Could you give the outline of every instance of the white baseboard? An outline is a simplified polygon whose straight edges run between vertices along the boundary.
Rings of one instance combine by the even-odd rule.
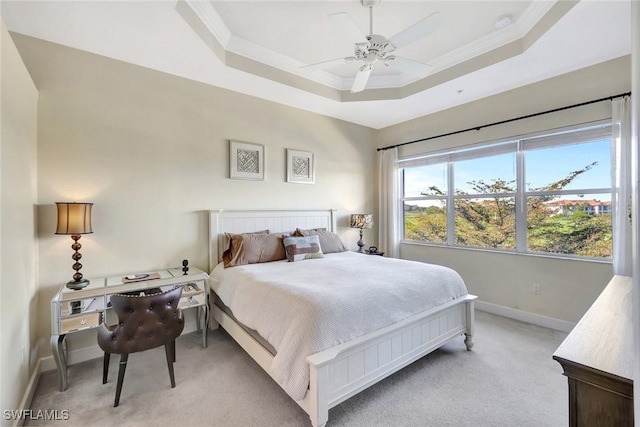
[[[30,379],[22,399],[17,409],[19,413],[23,413],[31,407],[31,403],[37,387],[40,377],[42,370],[42,358],[37,360],[34,370],[31,375]],[[12,427],[21,426],[24,424],[25,419],[21,417],[13,421]]]
[[[481,301],[475,301],[475,309],[493,314],[532,324],[552,329],[563,332],[569,333],[577,324],[566,321],[541,315],[494,304]]]
[[[72,365],[84,362],[90,360],[102,357],[104,353],[97,344],[91,346],[77,349],[70,350],[68,356],[68,365]],[[41,372],[45,372],[57,369],[53,355],[39,359],[41,366]],[[183,331],[183,334],[187,334],[196,331],[197,327],[195,321],[191,322],[187,322]]]

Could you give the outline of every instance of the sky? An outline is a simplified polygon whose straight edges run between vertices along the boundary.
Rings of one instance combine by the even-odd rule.
[[[592,169],[580,175],[563,189],[576,189],[607,188],[611,186],[610,166],[611,162],[611,148],[610,139],[587,143],[526,151],[525,156],[525,178],[528,190],[539,188],[564,178],[574,171],[580,170],[594,162],[598,162]],[[454,172],[455,188],[469,193],[473,192],[468,182],[474,180],[483,180],[489,183],[496,178],[507,181],[516,180],[516,168],[515,153],[456,162]],[[421,191],[425,191],[429,186],[434,185],[444,191],[446,190],[446,165],[441,164],[415,168],[405,169],[406,197],[419,197]],[[583,199],[611,200],[610,193],[592,195],[585,195]],[[578,195],[561,197],[565,199],[579,199]]]

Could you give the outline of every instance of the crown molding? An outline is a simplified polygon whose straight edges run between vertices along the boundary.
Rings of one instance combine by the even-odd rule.
[[[180,0],[182,2],[188,5],[207,28],[224,48],[227,49],[232,35],[230,31],[220,16],[215,9],[210,1]]]
[[[280,54],[243,39],[232,35],[229,42],[227,50],[237,54],[268,65],[277,69],[309,79],[336,89],[340,89],[344,83],[344,79],[328,72],[320,70],[303,70],[301,69],[305,64],[290,57]]]
[[[434,71],[440,71],[469,60],[523,38],[533,27],[552,8],[556,1],[546,1],[544,2],[532,2],[517,21],[506,27],[473,41],[462,47],[452,51],[433,60],[430,64],[434,67]]]
[[[514,24],[520,31],[522,37],[524,37],[546,14],[550,12],[557,2],[558,0],[553,1],[544,1],[540,2],[536,1],[532,2],[524,12],[520,18]]]

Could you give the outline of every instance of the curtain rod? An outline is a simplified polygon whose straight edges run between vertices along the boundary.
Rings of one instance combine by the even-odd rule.
[[[478,131],[483,128],[499,125],[511,122],[530,118],[542,115],[561,111],[600,102],[614,99],[631,95],[631,92],[628,92],[611,96],[589,101],[562,107],[554,109],[522,116],[501,121],[451,132],[447,133],[398,144],[379,148],[377,148],[377,151],[381,151],[416,143],[458,134],[474,130]]]

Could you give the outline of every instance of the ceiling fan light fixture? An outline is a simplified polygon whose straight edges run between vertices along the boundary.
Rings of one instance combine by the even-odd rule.
[[[379,4],[381,0],[360,0],[361,4],[369,9],[369,35],[364,35],[350,16],[345,12],[329,14],[329,18],[334,25],[354,42],[354,57],[340,58],[300,67],[308,69],[323,67],[336,63],[350,63],[360,61],[364,63],[356,74],[351,90],[352,94],[364,90],[374,65],[379,62],[383,62],[388,67],[396,68],[400,71],[419,77],[426,75],[434,67],[406,58],[389,55],[397,49],[412,43],[426,36],[437,27],[438,12],[433,13],[401,31],[390,39],[378,34],[373,34],[373,8]]]

